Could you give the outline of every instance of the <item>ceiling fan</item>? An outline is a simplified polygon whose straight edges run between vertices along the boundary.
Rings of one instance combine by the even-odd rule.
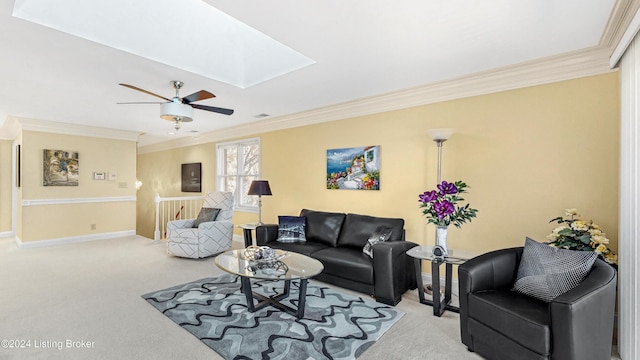
[[[120,104],[161,104],[161,118],[175,122],[174,127],[178,131],[181,122],[189,122],[193,121],[193,108],[197,109],[214,112],[226,115],[232,115],[235,110],[210,106],[195,104],[192,102],[208,99],[216,96],[208,91],[202,90],[181,98],[178,91],[183,87],[184,83],[180,81],[174,80],[170,82],[176,92],[174,97],[170,99],[132,85],[120,83],[119,85],[135,90],[166,100],[166,102],[147,102],[119,103]]]

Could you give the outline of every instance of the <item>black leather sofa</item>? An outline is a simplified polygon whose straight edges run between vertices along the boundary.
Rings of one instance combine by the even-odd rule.
[[[614,268],[598,258],[591,271],[579,285],[547,303],[510,290],[516,279],[523,247],[493,251],[470,260],[459,267],[460,323],[462,341],[469,349],[488,359],[510,360],[546,359],[571,360],[610,359],[612,343],[617,274]]]
[[[379,302],[394,306],[401,301],[402,294],[408,290],[416,288],[415,272],[413,262],[405,252],[418,244],[404,241],[404,219],[384,218],[353,214],[325,212],[303,209],[299,215],[306,217],[306,242],[284,243],[276,241],[278,234],[278,225],[259,226],[256,230],[257,245],[270,247],[304,254],[321,261],[324,266],[324,271],[313,279],[371,295]],[[373,259],[361,251],[369,238],[379,226],[387,226],[393,230],[389,241],[378,243],[373,246]]]

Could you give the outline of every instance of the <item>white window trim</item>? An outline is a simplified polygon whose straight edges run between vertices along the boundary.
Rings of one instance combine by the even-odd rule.
[[[216,188],[218,191],[222,191],[221,186],[223,182],[219,182],[225,161],[222,157],[222,152],[218,151],[221,147],[234,146],[257,143],[260,159],[258,166],[258,179],[260,179],[261,175],[262,153],[260,137],[249,138],[233,141],[224,142],[216,144],[216,162],[217,166],[216,173]],[[237,192],[241,189],[241,185],[238,181],[236,184],[236,192],[234,192],[234,210],[239,211],[253,213],[258,213],[258,206],[242,206],[240,200],[240,194]],[[240,169],[242,164],[237,164]]]

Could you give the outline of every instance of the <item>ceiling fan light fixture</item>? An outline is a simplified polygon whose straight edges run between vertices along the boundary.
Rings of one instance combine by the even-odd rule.
[[[184,104],[178,99],[174,99],[173,101],[161,104],[161,118],[166,120],[173,121],[189,122],[193,121],[193,108],[189,105]]]
[[[175,119],[174,128],[176,132],[181,128],[181,120],[176,117]]]

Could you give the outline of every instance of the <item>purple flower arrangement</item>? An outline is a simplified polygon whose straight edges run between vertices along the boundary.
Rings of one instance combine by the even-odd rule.
[[[465,193],[468,185],[461,181],[457,181],[453,184],[446,181],[442,181],[435,190],[427,191],[419,195],[420,208],[423,208],[423,212],[429,223],[433,223],[437,226],[448,226],[452,224],[459,228],[466,222],[470,222],[475,217],[478,210],[470,208],[469,204],[462,206],[456,206],[457,203],[464,200],[459,194]]]

